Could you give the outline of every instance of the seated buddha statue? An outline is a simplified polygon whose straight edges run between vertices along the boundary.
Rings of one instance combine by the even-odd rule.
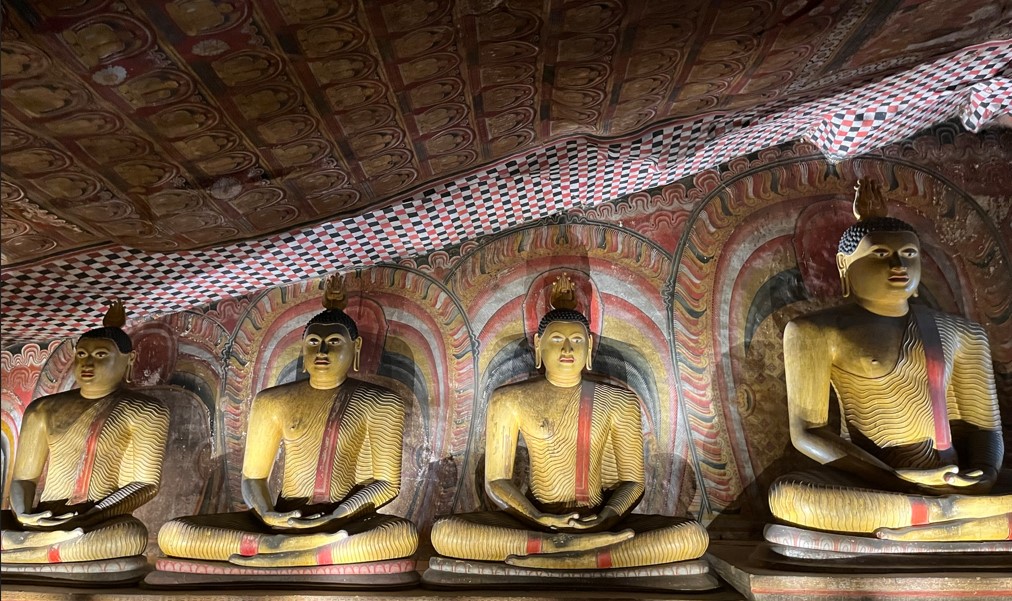
[[[143,556],[148,540],[147,528],[129,513],[153,498],[158,491],[169,426],[169,411],[161,401],[124,387],[136,355],[130,338],[123,330],[125,311],[121,302],[111,304],[101,327],[84,333],[76,343],[73,366],[79,388],[37,399],[29,405],[23,417],[10,488],[10,510],[2,513],[2,572],[5,579],[24,577],[108,582],[141,578],[147,561]],[[37,487],[45,471],[45,483],[36,505]]]
[[[786,475],[774,482],[769,495],[771,511],[781,520],[804,528],[868,537],[867,550],[905,548],[890,541],[923,542],[1007,540],[1012,532],[1012,496],[993,489],[1004,457],[1001,425],[987,337],[981,325],[908,302],[917,292],[921,271],[921,249],[917,235],[909,224],[886,216],[885,202],[876,182],[859,182],[854,205],[858,221],[841,236],[837,259],[844,294],[852,303],[795,319],[788,324],[783,337],[790,433],[793,446],[824,466],[820,471]],[[848,437],[830,426],[830,388],[835,392]],[[791,546],[791,536],[770,536],[778,527],[767,528],[767,540]]]
[[[390,390],[347,376],[350,369],[357,370],[362,342],[355,321],[342,310],[347,303],[340,275],[328,278],[323,303],[326,309],[309,320],[302,337],[302,357],[308,379],[268,388],[255,395],[250,411],[241,479],[242,497],[250,509],[243,512],[185,517],[168,521],[158,533],[158,545],[167,556],[225,563],[238,567],[217,573],[243,574],[240,568],[284,568],[296,566],[328,566],[398,559],[413,555],[417,545],[417,530],[409,520],[375,512],[398,495],[401,483],[401,463],[405,410],[403,400]],[[284,455],[279,497],[275,501],[267,486],[280,447]],[[178,562],[159,561],[158,571],[193,571],[192,566],[179,567]],[[155,574],[148,576],[149,584],[179,584]]]
[[[468,561],[503,562],[514,567],[533,569],[522,573],[550,577],[562,570],[592,571],[657,565],[699,558],[708,546],[708,535],[701,525],[691,520],[631,513],[644,493],[644,447],[640,401],[631,390],[583,378],[583,370],[592,364],[592,336],[587,318],[576,310],[575,287],[565,274],[552,285],[552,309],[543,318],[533,339],[536,367],[544,366],[544,376],[495,389],[488,403],[485,440],[485,493],[502,511],[459,514],[438,519],[432,529],[432,544],[439,554]],[[529,458],[529,494],[524,494],[513,480],[519,438],[525,441]],[[434,558],[423,580],[436,584],[454,584],[439,573],[441,563]],[[477,574],[491,573],[487,566],[471,564]],[[520,574],[515,568],[504,573]]]

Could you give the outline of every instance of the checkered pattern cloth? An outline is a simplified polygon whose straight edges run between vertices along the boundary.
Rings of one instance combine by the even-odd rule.
[[[69,336],[99,324],[103,301],[114,296],[128,301],[134,318],[206,306],[217,300],[324,275],[332,271],[366,266],[432,251],[503,230],[579,206],[589,206],[678,180],[742,155],[801,138],[814,142],[830,160],[838,161],[911,136],[926,127],[957,116],[973,132],[1010,110],[1012,40],[975,46],[961,52],[861,86],[799,98],[733,114],[707,114],[693,120],[664,125],[638,137],[613,142],[573,138],[483,168],[464,177],[428,188],[387,208],[259,240],[190,252],[156,253],[109,245],[3,271],[3,343]]]

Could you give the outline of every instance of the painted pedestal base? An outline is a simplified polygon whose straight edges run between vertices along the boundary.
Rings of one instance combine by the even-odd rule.
[[[909,542],[885,540],[863,536],[835,534],[776,524],[767,525],[763,537],[770,543],[773,550],[787,557],[803,559],[840,559],[861,557],[866,555],[899,554],[908,554],[927,557],[941,553],[952,554],[1008,554],[1012,558],[1012,541],[966,542]]]
[[[495,562],[468,561],[438,557],[429,560],[429,567],[423,575],[422,580],[426,585],[441,588],[468,589],[502,589],[506,588],[523,589],[598,589],[636,591],[705,591],[719,587],[720,583],[710,572],[709,566],[704,559],[633,568],[590,570],[552,570],[517,567]]]
[[[783,601],[805,599],[888,599],[892,601],[923,601],[927,599],[999,599],[1012,597],[1012,555],[991,553],[880,554],[830,559],[798,559],[779,555],[767,542],[733,542],[711,541],[708,557],[716,572],[749,599],[756,601]]]
[[[376,590],[411,587],[419,582],[415,559],[408,559],[352,564],[303,567],[273,568],[250,568],[237,566],[226,562],[201,561],[171,558],[161,558],[156,563],[156,569],[148,574],[144,581],[147,586],[162,588],[243,588],[364,589]]]
[[[147,559],[141,555],[129,557],[96,561],[55,563],[47,564],[11,563],[7,562],[0,565],[0,577],[4,584],[17,583],[50,584],[55,585],[66,584],[80,586],[111,586],[129,584],[139,582],[150,569]]]

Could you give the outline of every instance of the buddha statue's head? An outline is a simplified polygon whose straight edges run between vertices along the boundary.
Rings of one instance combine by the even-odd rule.
[[[854,211],[858,221],[844,232],[838,245],[837,264],[845,297],[853,297],[857,303],[872,311],[883,315],[898,316],[907,314],[909,297],[916,296],[921,274],[920,249],[919,240],[912,226],[900,220],[886,216],[885,203],[878,182],[860,179],[856,187]]]
[[[355,321],[343,311],[347,304],[343,277],[337,274],[327,277],[323,302],[325,309],[309,320],[303,334],[302,353],[304,369],[309,375],[310,386],[317,389],[328,389],[337,387],[346,379],[349,369],[358,370],[362,341]]]
[[[571,386],[580,382],[583,368],[591,369],[592,359],[592,338],[589,321],[586,316],[576,310],[575,286],[565,273],[564,274],[553,283],[551,297],[552,309],[541,319],[534,341],[536,367],[544,366],[547,379],[554,384],[562,386]]]
[[[129,372],[136,357],[130,338],[122,328],[125,324],[125,309],[121,302],[115,300],[110,306],[103,320],[103,326],[86,332],[79,338],[75,348],[74,372],[82,396],[86,398],[100,398],[118,389],[128,378]]]

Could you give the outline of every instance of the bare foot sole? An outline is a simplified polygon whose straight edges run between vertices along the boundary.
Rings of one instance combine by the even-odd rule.
[[[562,533],[553,535],[543,546],[542,553],[567,553],[592,550],[616,544],[633,538],[635,534],[631,529],[617,532],[585,533]]]
[[[591,569],[596,568],[596,551],[585,551],[583,552],[539,554],[524,556],[510,556],[506,559],[506,563],[513,566],[538,569]]]
[[[73,530],[45,532],[27,532],[7,533],[4,542],[6,551],[28,548],[44,547],[66,542],[80,537],[84,534],[82,529],[78,528]]]

